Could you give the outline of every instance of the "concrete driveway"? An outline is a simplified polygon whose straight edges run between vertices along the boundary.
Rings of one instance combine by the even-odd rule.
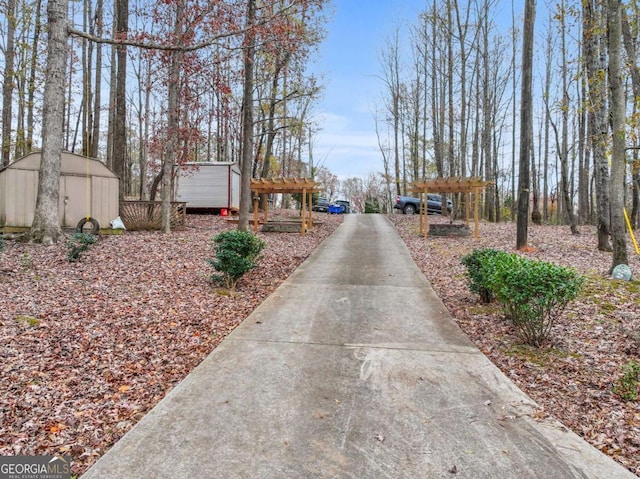
[[[459,329],[418,268],[390,222],[383,215],[346,215],[344,222],[299,269],[238,327],[215,351],[108,452],[82,478],[223,478],[302,479],[306,478],[401,479],[432,478],[507,479],[633,478],[637,477],[556,422],[536,420],[536,404],[505,377],[466,337]]]

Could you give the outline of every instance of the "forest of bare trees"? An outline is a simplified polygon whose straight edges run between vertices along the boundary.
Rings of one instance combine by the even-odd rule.
[[[0,24],[3,91],[2,112],[2,166],[6,166],[32,150],[43,150],[43,171],[32,237],[43,242],[55,241],[61,232],[55,228],[56,169],[61,149],[101,159],[121,178],[120,198],[171,200],[176,172],[185,161],[235,161],[244,166],[245,178],[315,174],[327,190],[341,190],[361,212],[371,200],[381,212],[390,212],[396,194],[406,194],[412,182],[436,176],[472,176],[495,182],[484,194],[482,213],[487,221],[515,221],[526,210],[526,221],[566,224],[577,235],[582,223],[598,225],[598,249],[613,250],[616,263],[625,261],[624,229],[640,223],[638,119],[637,102],[640,97],[640,73],[637,62],[639,8],[636,1],[603,0],[527,2],[528,19],[522,5],[512,1],[510,13],[496,0],[428,0],[408,25],[400,25],[382,46],[378,76],[383,90],[375,114],[380,157],[368,178],[349,178],[340,183],[329,170],[313,168],[314,105],[323,87],[322,80],[307,71],[309,62],[319,51],[331,5],[329,0],[256,0],[140,2],[8,0],[0,5],[4,13]],[[522,53],[528,27],[534,45],[531,61]]]
[[[321,90],[317,79],[306,71],[307,62],[323,38],[325,0],[211,1],[132,2],[128,0],[72,2],[65,0],[13,0],[0,6],[4,12],[1,28],[3,54],[2,165],[7,165],[33,150],[43,150],[42,176],[49,184],[40,186],[40,197],[54,199],[60,150],[70,151],[102,160],[120,177],[120,198],[170,199],[178,166],[188,161],[252,161],[247,170],[255,175],[309,175],[301,154],[310,143],[313,129],[310,106]],[[31,236],[38,241],[56,241],[60,233],[49,218],[56,213],[51,206],[38,219]],[[254,72],[247,82],[247,46],[255,45],[250,67]],[[253,113],[249,132],[243,123],[243,110]],[[248,24],[247,13],[251,4],[256,18]]]
[[[483,216],[490,221],[515,220],[519,213],[519,193],[524,195],[525,220],[566,225],[573,234],[579,234],[581,224],[598,224],[598,248],[614,251],[614,264],[626,261],[624,239],[627,223],[639,226],[640,164],[638,157],[638,88],[640,79],[636,53],[640,10],[637,2],[589,0],[580,3],[563,0],[536,5],[536,1],[526,1],[526,15],[522,3],[514,2],[508,15],[495,0],[429,1],[411,25],[405,48],[396,34],[390,36],[380,56],[380,82],[384,95],[379,104],[376,119],[380,150],[384,160],[384,177],[392,187],[378,192],[390,203],[396,194],[406,194],[412,181],[438,176],[474,176],[495,182],[483,197]],[[530,56],[526,56],[527,27],[532,40]]]

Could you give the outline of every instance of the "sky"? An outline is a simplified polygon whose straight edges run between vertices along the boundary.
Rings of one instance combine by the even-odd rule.
[[[378,77],[383,72],[379,55],[397,27],[406,35],[410,25],[414,25],[419,12],[423,11],[427,2],[422,0],[333,0],[333,16],[327,27],[328,35],[319,48],[318,58],[311,66],[311,71],[320,76],[325,87],[324,94],[315,110],[315,116],[320,129],[313,142],[313,162],[315,166],[325,166],[342,180],[351,177],[366,177],[371,173],[383,172],[383,165],[375,128],[374,112],[381,104],[383,97],[383,84]],[[511,1],[503,13],[511,19]]]
[[[320,130],[316,135],[313,146],[313,161],[315,166],[325,166],[342,180],[349,177],[366,177],[372,172],[380,172],[384,169],[377,140],[373,113],[383,97],[381,81],[376,76],[381,74],[380,53],[397,25],[410,25],[425,4],[424,0],[333,0],[333,16],[327,27],[328,35],[319,49],[318,57],[311,70],[322,77],[322,82],[325,86],[324,94],[315,111]]]

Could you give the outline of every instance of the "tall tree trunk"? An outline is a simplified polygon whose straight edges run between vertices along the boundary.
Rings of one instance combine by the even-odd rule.
[[[252,197],[251,188],[251,173],[253,154],[253,96],[255,49],[255,34],[253,30],[256,19],[256,0],[248,0],[247,9],[245,42],[244,47],[244,77],[242,111],[242,158],[241,169],[242,173],[238,230],[249,231],[249,217]]]
[[[10,163],[11,145],[12,107],[12,98],[15,81],[14,63],[15,47],[15,28],[17,20],[16,15],[16,0],[8,0],[6,8],[7,22],[6,43],[4,59],[3,98],[2,111],[2,158],[1,165],[6,166]]]
[[[109,96],[108,105],[108,126],[107,131],[106,154],[107,166],[113,170],[114,170],[114,138],[115,124],[116,106],[117,74],[116,47],[112,45],[110,56]],[[114,39],[117,38],[117,33],[114,29],[113,34]],[[115,2],[115,7],[117,10],[117,2]]]
[[[491,69],[491,64],[489,56],[489,31],[488,8],[484,11],[482,23],[483,27],[482,53],[483,63],[483,85],[482,104],[483,114],[482,137],[482,149],[485,161],[485,178],[490,181],[496,180],[496,173],[493,168],[492,141],[493,130],[492,119],[491,93],[490,80],[492,74]],[[495,190],[498,186],[496,183],[493,191],[485,195],[485,216],[488,221],[495,221],[496,217]]]
[[[511,0],[512,31],[512,94],[513,98],[512,105],[512,116],[515,123],[517,116],[517,104],[516,100],[517,96],[517,77],[516,73],[517,43],[517,35],[516,18],[514,8],[514,0]],[[511,151],[511,218],[515,220],[517,211],[516,192],[516,132],[515,125],[511,128],[512,134],[511,140],[513,147]],[[534,208],[533,215],[539,214],[537,201],[534,201]]]
[[[521,250],[528,246],[528,218],[530,189],[529,185],[530,181],[530,160],[532,144],[532,86],[533,52],[536,6],[536,0],[526,0],[523,35],[522,77],[521,100],[521,117],[519,167],[518,207],[516,249]]]
[[[442,97],[444,93],[439,82],[440,76],[438,73],[437,29],[438,15],[436,2],[434,2],[431,18],[432,22],[431,43],[432,72],[431,77],[431,89],[432,103],[431,107],[432,113],[432,119],[434,160],[438,176],[444,176],[444,167],[442,142],[443,140],[443,127],[444,123],[441,111],[441,105],[444,103]]]
[[[531,166],[532,206],[531,219],[534,224],[541,225],[541,216],[539,204],[540,200],[539,183],[539,172],[535,156],[535,148],[532,147]],[[543,150],[540,145],[542,132],[539,129],[538,144],[538,151],[539,153]]]
[[[544,115],[544,130],[543,187],[543,209],[542,216],[545,222],[550,219],[549,206],[549,155],[550,127],[551,121],[549,109],[546,107]],[[552,36],[550,28],[549,30],[547,40],[545,60],[545,85],[544,96],[548,98],[551,87],[551,83],[552,47]]]
[[[48,20],[48,32],[47,61],[43,105],[43,139],[35,214],[30,233],[32,241],[48,244],[56,242],[63,236],[59,218],[60,169],[63,140],[64,94],[68,45],[67,26],[68,22],[67,18],[68,0],[49,0],[47,8]]]
[[[182,50],[172,50],[170,60],[168,90],[168,100],[167,143],[163,160],[163,169],[161,193],[162,207],[162,231],[168,234],[171,230],[170,220],[171,216],[171,205],[173,172],[176,161],[179,139],[179,118],[180,112],[179,101],[181,82],[180,71],[184,54]],[[184,19],[184,3],[180,0],[175,5],[175,11],[174,38],[177,46],[182,42]]]
[[[93,158],[97,158],[100,132],[101,106],[101,94],[102,76],[100,73],[102,70],[102,44],[98,43],[96,47],[96,70],[94,92],[93,119],[92,123],[91,140],[89,150],[89,156]],[[95,17],[96,21],[96,34],[101,38],[103,34],[103,0],[97,0]]]
[[[559,152],[561,167],[561,192],[566,215],[569,221],[571,232],[575,235],[579,234],[577,227],[576,217],[573,210],[573,202],[570,193],[569,166],[569,157],[568,138],[570,98],[569,98],[567,77],[568,75],[566,53],[566,16],[564,0],[560,6],[561,10],[559,16],[561,24],[561,41],[562,45],[561,49],[562,63],[562,95],[561,112],[562,118],[561,143],[559,146]]]
[[[34,33],[29,70],[28,90],[27,99],[27,126],[26,143],[23,154],[31,152],[33,148],[34,116],[34,107],[35,85],[37,73],[38,46],[41,29],[41,0],[36,0],[36,9],[34,21]]]
[[[394,138],[394,159],[395,171],[396,193],[398,195],[402,194],[401,187],[400,148],[399,128],[400,116],[400,90],[398,48],[398,33],[396,29],[391,55],[389,59],[390,63],[389,66],[391,70],[390,73],[392,100],[393,130]]]
[[[640,102],[640,69],[637,63],[637,51],[633,35],[630,27],[628,18],[625,7],[623,7],[622,14],[622,28],[624,44],[626,53],[626,62],[631,76],[634,101],[634,116],[637,116],[637,107]],[[632,176],[632,204],[631,221],[632,225],[636,225],[640,224],[640,162],[638,159],[638,149],[633,149]]]
[[[83,97],[81,112],[82,134],[82,143],[81,147],[82,155],[88,157],[90,156],[92,121],[92,104],[91,100],[93,96],[92,85],[92,66],[94,44],[85,39],[82,39],[82,72],[83,78],[82,85]],[[91,3],[85,1],[83,4],[83,17],[84,31],[88,30],[90,34],[95,34],[93,26]]]
[[[578,132],[578,205],[579,218],[578,219],[581,224],[587,224],[590,219],[590,189],[589,174],[590,156],[589,154],[590,148],[586,141],[587,110],[581,107],[578,118],[579,123]],[[585,105],[587,94],[587,84],[586,75],[582,74],[580,80],[580,104]],[[582,69],[583,74],[585,69]]]
[[[588,130],[590,134],[593,156],[597,220],[597,246],[599,251],[611,251],[610,236],[610,210],[609,171],[606,153],[608,142],[608,116],[606,101],[606,72],[605,49],[603,34],[604,27],[597,14],[596,9],[599,2],[595,0],[583,1],[583,31],[585,50],[585,61],[588,79],[589,101]]]
[[[146,68],[143,68],[141,63],[140,70],[145,79],[141,79],[141,84],[139,90],[139,114],[138,116],[140,143],[138,156],[140,181],[138,193],[140,200],[146,200],[148,189],[146,178],[147,179],[148,164],[147,155],[147,142],[151,112],[150,111],[151,81],[151,59],[146,59]]]
[[[447,176],[453,176],[457,174],[455,155],[455,125],[454,102],[454,90],[453,65],[454,61],[453,48],[453,34],[452,5],[450,0],[447,0],[446,4],[447,12],[447,29],[449,33],[447,36],[447,65],[448,117],[448,138],[447,161],[448,165],[447,170]],[[441,215],[448,216],[448,208],[442,208]],[[442,197],[443,204],[446,204],[447,195],[443,192]]]
[[[126,71],[127,63],[127,49],[125,45],[121,45],[116,48],[116,57],[117,67],[115,91],[115,105],[113,137],[113,171],[120,177],[119,190],[119,198],[123,199],[127,191],[126,162],[127,145],[126,132],[126,85],[127,75]],[[126,37],[128,30],[128,0],[116,0],[117,9],[116,20],[116,32],[119,37]]]
[[[459,158],[459,174],[463,177],[467,176],[467,88],[467,52],[466,47],[467,40],[466,38],[468,26],[470,8],[468,5],[466,17],[462,22],[460,17],[460,13],[457,0],[454,0],[454,4],[456,13],[456,19],[460,49],[460,109]]]
[[[625,223],[623,214],[624,210],[625,175],[625,105],[624,86],[622,80],[621,57],[621,0],[608,0],[607,17],[609,55],[608,70],[609,85],[611,97],[612,156],[611,161],[611,179],[610,184],[611,206],[611,230],[613,253],[611,271],[616,265],[628,263],[627,253]]]

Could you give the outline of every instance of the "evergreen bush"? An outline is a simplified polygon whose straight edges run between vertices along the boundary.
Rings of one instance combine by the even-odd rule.
[[[97,242],[98,237],[89,233],[74,233],[67,242],[67,260],[71,263],[79,261],[81,255],[89,249],[91,245]]]
[[[479,295],[483,303],[491,303],[495,298],[488,284],[488,278],[493,271],[498,257],[508,255],[508,253],[498,250],[490,248],[476,249],[462,258],[461,262],[467,269],[468,286],[471,291]]]
[[[500,257],[495,261],[493,272],[489,275],[488,286],[501,306],[506,317],[511,320],[519,335],[526,343],[535,346],[540,346],[546,341],[556,320],[563,312],[567,304],[577,296],[584,282],[584,278],[572,269],[541,261],[533,261],[514,254]]]
[[[482,248],[473,251],[462,258],[462,262],[466,267],[469,286],[470,290],[480,295],[482,301],[486,303],[496,300],[500,305],[506,318],[512,322],[518,334],[528,345],[539,346],[546,341],[555,322],[565,309],[566,305],[578,295],[584,282],[584,278],[572,269],[546,262],[529,260],[518,255],[489,248]]]
[[[622,376],[617,381],[614,387],[614,393],[624,400],[631,401],[636,401],[638,398],[638,392],[640,389],[640,363],[631,360],[625,367]]]
[[[213,281],[219,283],[232,290],[234,289],[239,279],[246,273],[255,267],[261,258],[260,252],[264,249],[265,245],[264,241],[250,233],[238,230],[229,230],[218,234],[213,237],[215,258],[207,260],[215,270],[221,274],[212,274],[211,279]]]

